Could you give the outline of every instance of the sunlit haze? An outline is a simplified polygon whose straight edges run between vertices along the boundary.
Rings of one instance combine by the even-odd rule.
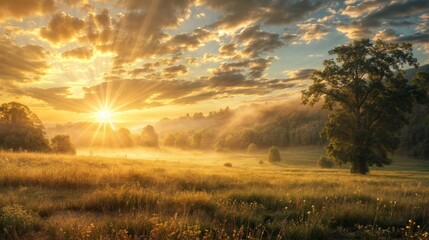
[[[155,122],[164,117],[174,118],[189,113],[201,112],[205,114],[228,106],[233,109],[245,105],[285,101],[299,99],[300,92],[309,85],[308,77],[314,69],[320,69],[324,59],[329,58],[328,51],[338,45],[360,38],[380,39],[391,42],[409,42],[413,44],[414,53],[421,65],[428,63],[429,40],[429,2],[420,0],[392,1],[286,1],[162,0],[75,0],[22,0],[18,1],[0,1],[0,102],[17,101],[29,106],[46,125],[69,122],[118,122],[130,127]],[[99,109],[102,104],[108,105],[111,109]],[[112,119],[113,110],[118,118]]]
[[[97,112],[97,117],[98,121],[104,123],[109,122],[112,120],[110,119],[112,114],[111,114],[110,110],[106,109],[104,109]]]

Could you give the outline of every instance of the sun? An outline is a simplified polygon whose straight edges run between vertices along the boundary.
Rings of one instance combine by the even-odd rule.
[[[97,115],[98,122],[102,123],[106,123],[111,122],[112,112],[108,109],[103,109],[99,111],[98,111],[96,115]]]

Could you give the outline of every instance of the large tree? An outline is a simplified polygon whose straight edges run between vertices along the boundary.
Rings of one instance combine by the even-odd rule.
[[[11,149],[15,151],[21,150],[34,151],[40,151],[42,152],[49,151],[49,142],[44,135],[44,126],[38,117],[25,105],[15,102],[11,102],[0,105],[0,148],[7,149]]]
[[[414,101],[421,91],[414,85],[404,78],[402,68],[407,65],[417,67],[417,60],[413,56],[411,44],[386,43],[379,40],[374,43],[366,39],[339,46],[329,52],[330,55],[336,55],[336,59],[329,59],[324,61],[322,70],[314,72],[311,78],[313,82],[308,89],[302,92],[302,99],[304,104],[314,104],[323,98],[324,100],[323,108],[329,110],[329,118],[322,131],[326,136],[329,142],[326,148],[328,155],[340,163],[351,163],[351,173],[365,174],[369,172],[369,167],[374,165],[381,167],[392,162],[390,155],[399,145],[398,131],[406,122],[407,113],[411,112]]]

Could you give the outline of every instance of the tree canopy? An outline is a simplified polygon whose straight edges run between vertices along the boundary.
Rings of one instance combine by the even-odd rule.
[[[155,131],[154,127],[152,125],[148,125],[142,129],[141,134],[141,138],[140,143],[142,146],[151,147],[158,147],[158,136]]]
[[[328,144],[326,148],[328,155],[339,163],[351,163],[351,173],[367,174],[369,167],[375,165],[379,167],[390,164],[392,160],[389,156],[399,145],[398,131],[406,122],[407,113],[411,112],[414,101],[424,93],[415,85],[404,78],[402,68],[407,65],[417,67],[418,63],[412,52],[412,46],[408,44],[385,43],[379,40],[374,43],[366,39],[336,47],[328,53],[336,56],[336,59],[330,59],[323,61],[323,70],[314,72],[311,78],[313,82],[308,89],[302,92],[303,103],[312,105],[324,98],[323,108],[329,110],[329,118],[322,131],[328,139]]]
[[[51,139],[51,148],[52,152],[57,153],[68,154],[72,155],[76,155],[76,150],[73,144],[71,143],[70,138],[68,135],[56,135],[55,137]]]
[[[44,136],[44,127],[38,116],[31,111],[27,106],[16,102],[11,102],[9,103],[5,103],[0,106],[0,147],[4,149],[11,149],[15,151],[21,150],[32,151],[49,151],[49,141]]]

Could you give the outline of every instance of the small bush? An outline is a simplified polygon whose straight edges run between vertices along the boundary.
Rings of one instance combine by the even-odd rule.
[[[224,166],[227,167],[232,167],[232,164],[230,163],[225,163]]]
[[[250,143],[247,148],[247,153],[253,153],[257,151],[258,150],[258,146],[254,143]]]
[[[30,231],[37,230],[39,226],[39,217],[34,212],[26,210],[22,206],[17,204],[9,205],[3,207],[0,212],[0,236],[4,236],[9,238],[14,238]]]
[[[271,162],[277,162],[281,161],[281,158],[280,153],[278,148],[274,146],[273,146],[269,148],[268,155],[268,161]]]
[[[333,168],[335,164],[334,161],[324,156],[321,156],[318,161],[318,165],[322,168]]]

